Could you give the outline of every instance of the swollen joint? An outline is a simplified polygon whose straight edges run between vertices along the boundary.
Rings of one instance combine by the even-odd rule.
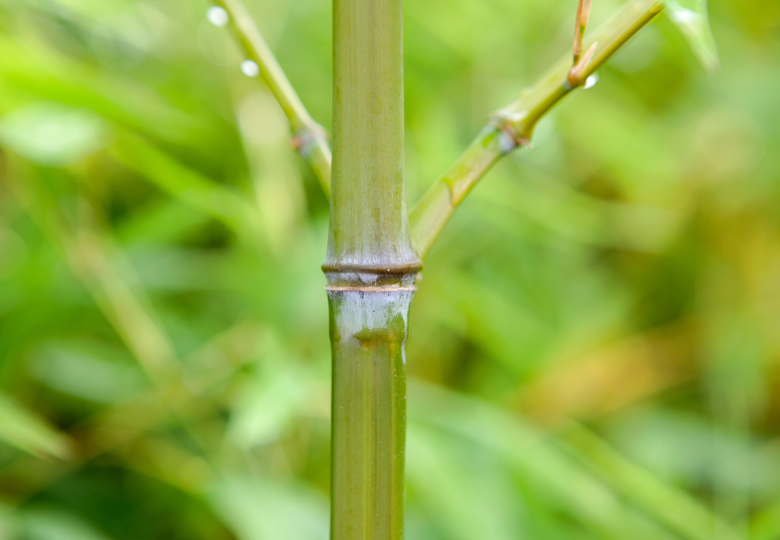
[[[498,129],[501,137],[500,142],[500,148],[502,155],[507,155],[517,148],[523,146],[531,147],[532,145],[530,138],[521,135],[510,119],[504,117],[499,115],[493,115],[490,119],[488,123],[491,127]]]
[[[291,145],[299,154],[305,158],[308,157],[311,151],[318,143],[328,141],[328,135],[324,128],[318,125],[309,127],[305,127],[296,132],[291,141]]]

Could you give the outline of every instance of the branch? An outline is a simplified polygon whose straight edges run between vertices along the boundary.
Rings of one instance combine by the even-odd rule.
[[[216,4],[226,11],[232,28],[250,60],[257,64],[260,74],[277,100],[291,124],[293,134],[292,145],[307,162],[317,177],[326,195],[330,192],[331,165],[332,157],[326,130],[312,118],[300,99],[253,20],[240,0],[214,0]]]
[[[592,5],[592,0],[580,0],[575,25],[575,33],[573,49],[573,55],[574,65],[576,66],[579,62],[583,52],[583,44],[584,34],[589,20],[590,12]]]
[[[425,257],[454,212],[471,190],[495,163],[518,147],[529,146],[536,123],[563,98],[581,85],[636,33],[662,11],[663,5],[660,0],[632,0],[626,7],[603,26],[588,42],[587,53],[579,57],[578,51],[585,49],[575,41],[575,54],[578,54],[577,62],[572,68],[572,56],[568,54],[556,64],[529,89],[525,90],[515,101],[492,115],[487,124],[458,160],[423,196],[409,214],[414,246],[420,256]],[[574,40],[581,40],[584,29],[582,16],[578,16],[577,28],[580,33]]]

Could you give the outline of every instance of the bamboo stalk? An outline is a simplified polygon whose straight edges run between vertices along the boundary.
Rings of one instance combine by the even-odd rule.
[[[302,102],[253,20],[240,0],[213,0],[227,12],[231,26],[248,57],[258,65],[260,74],[279,103],[290,123],[293,134],[292,145],[307,162],[317,177],[326,195],[330,194],[331,164],[332,159],[326,130],[314,120]]]
[[[404,147],[402,19],[401,0],[335,0],[333,5],[334,45],[334,153],[329,242],[325,265],[326,271],[352,269],[390,274],[404,274],[417,269],[421,262],[412,247],[409,235],[404,176]]]
[[[323,267],[328,283],[333,370],[332,395],[332,426],[331,539],[336,540],[401,540],[403,534],[405,426],[405,345],[416,271],[451,215],[484,174],[502,157],[520,146],[529,145],[536,122],[564,97],[579,86],[621,46],[663,8],[659,0],[634,0],[596,34],[584,54],[584,35],[590,2],[581,2],[573,51],[575,61],[568,55],[511,105],[497,112],[451,169],[433,186],[411,213],[411,227],[406,209],[403,163],[403,77],[401,0],[333,0],[334,55],[334,152],[328,249]],[[309,117],[238,0],[217,0],[230,14],[244,46],[259,66],[295,129]]]
[[[402,540],[403,531],[406,400],[405,349],[408,313],[414,290],[413,282],[421,263],[411,244],[405,197],[403,147],[404,140],[403,93],[402,0],[333,0],[334,55],[334,159],[328,251],[323,267],[328,283],[333,369],[332,396],[332,427],[331,540]]]
[[[423,196],[409,214],[415,251],[423,258],[428,254],[435,241],[452,215],[467,195],[495,163],[518,147],[529,146],[536,124],[554,105],[581,85],[636,33],[662,11],[664,5],[658,0],[633,0],[586,41],[587,46],[578,46],[575,41],[575,51],[588,50],[572,68],[572,56],[568,54],[558,62],[529,89],[523,92],[515,101],[492,115],[485,127],[456,162]],[[580,19],[577,27],[584,32]]]
[[[364,293],[349,289],[329,290],[333,368],[332,379],[331,534],[331,540],[401,540],[403,536],[405,478],[406,391],[405,354],[408,314],[414,289],[410,288]]]

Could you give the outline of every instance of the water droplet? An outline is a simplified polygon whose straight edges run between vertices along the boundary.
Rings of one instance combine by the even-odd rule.
[[[229,21],[229,16],[226,10],[219,6],[215,6],[208,9],[206,16],[209,22],[218,27],[222,27],[226,25]]]
[[[506,133],[504,131],[500,131],[498,135],[498,140],[499,148],[502,154],[508,154],[517,147],[517,143]]]
[[[258,64],[251,60],[245,60],[241,65],[241,70],[246,76],[254,78],[258,76],[260,71]]]
[[[600,78],[598,74],[594,73],[587,78],[585,83],[583,87],[584,89],[588,89],[593,87],[599,82]]]

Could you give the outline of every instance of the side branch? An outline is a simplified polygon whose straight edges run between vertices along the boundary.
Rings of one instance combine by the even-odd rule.
[[[423,196],[410,213],[411,232],[415,249],[422,259],[426,256],[446,224],[465,197],[498,160],[520,146],[529,146],[536,123],[563,98],[581,85],[636,33],[662,11],[663,5],[660,0],[632,0],[629,4],[589,38],[586,45],[578,49],[588,51],[572,69],[572,55],[568,54],[558,62],[530,88],[521,93],[515,101],[492,115],[488,123],[456,162]]]
[[[227,12],[231,26],[249,58],[257,64],[261,75],[283,110],[290,122],[293,134],[292,145],[307,162],[317,177],[326,195],[330,193],[331,167],[332,156],[326,130],[313,119],[303,104],[253,20],[240,0],[213,0]]]

